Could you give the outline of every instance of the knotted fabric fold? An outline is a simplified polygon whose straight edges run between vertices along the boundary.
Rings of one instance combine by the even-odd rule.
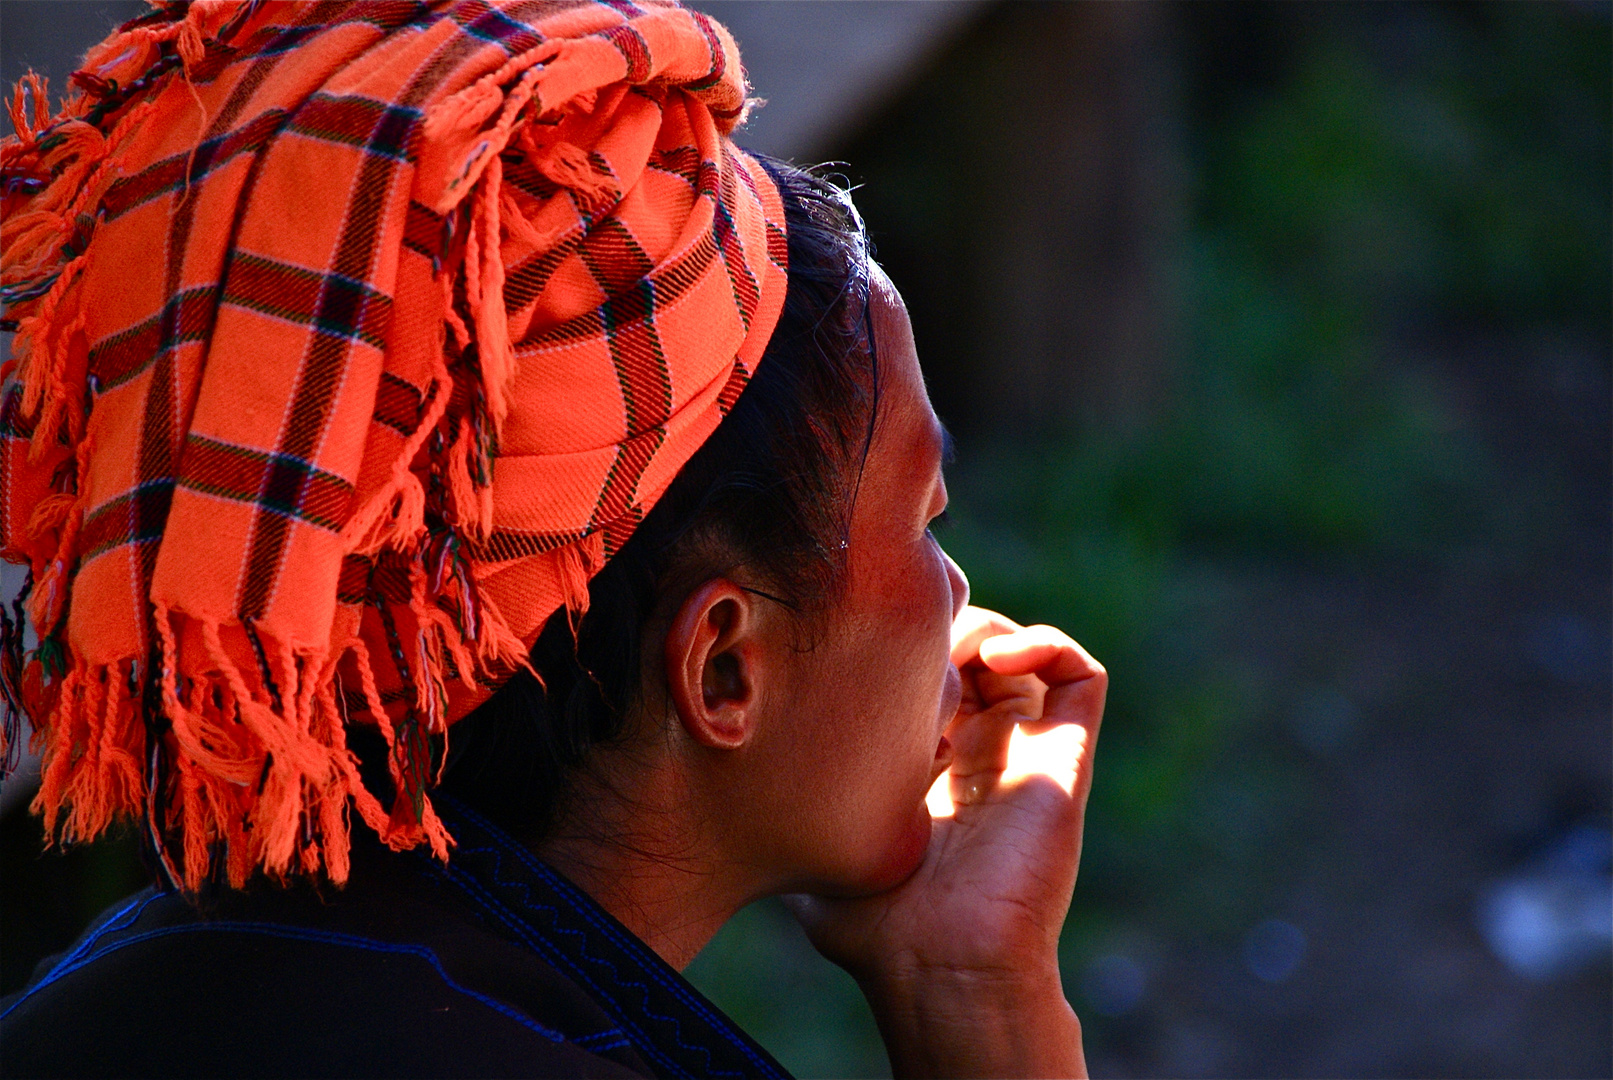
[[[746,85],[731,36],[702,14],[653,2],[164,3],[91,50],[62,111],[50,116],[40,80],[24,80],[10,109],[17,134],[1,141],[3,297],[15,339],[0,398],[0,550],[31,569],[24,601],[39,647],[23,651],[23,600],[2,617],[8,754],[16,752],[18,712],[29,715],[44,761],[36,808],[54,837],[87,840],[124,815],[140,820],[170,879],[193,889],[215,875],[239,887],[256,870],[345,878],[352,810],[396,848],[451,843],[428,798],[448,727],[513,672],[552,613],[585,608],[588,583],[739,397],[777,319],[785,291],[784,217],[775,185],[728,137],[746,110]],[[391,807],[363,786],[346,731],[375,724],[390,748]]]

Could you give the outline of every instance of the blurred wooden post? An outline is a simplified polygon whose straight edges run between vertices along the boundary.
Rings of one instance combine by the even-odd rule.
[[[1184,189],[1172,31],[1178,14],[1172,5],[1133,2],[1035,3],[1008,1],[989,8],[887,111],[844,148],[854,176],[868,182],[860,194],[883,259],[909,300],[922,356],[942,415],[966,432],[1070,431],[1072,427],[1140,419],[1157,406],[1165,391],[1172,334],[1172,266],[1183,224]]]
[[[995,66],[1013,81],[1000,93],[1000,127],[982,134],[995,144],[985,158],[995,164],[997,193],[979,204],[984,217],[975,246],[980,323],[977,399],[1005,424],[1036,426],[1130,420],[1152,409],[1163,392],[1171,329],[1170,265],[1181,224],[1182,181],[1167,42],[1171,8],[1156,3],[1098,2],[1008,5],[989,47],[1003,53]]]

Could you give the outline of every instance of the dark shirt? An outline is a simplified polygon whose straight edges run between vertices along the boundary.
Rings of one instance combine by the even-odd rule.
[[[345,889],[264,886],[227,895],[199,910],[176,893],[147,890],[109,909],[66,954],[45,964],[30,986],[0,1002],[0,1074],[7,1076],[315,1076],[784,1077],[783,1067],[650,949],[571,882],[474,812],[443,799],[442,814],[458,844],[446,866],[423,854],[397,854],[355,837],[352,877]]]

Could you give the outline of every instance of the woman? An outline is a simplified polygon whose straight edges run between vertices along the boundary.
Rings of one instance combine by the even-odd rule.
[[[786,893],[816,946],[860,980],[902,1075],[1080,1075],[1080,1029],[1060,989],[1055,944],[1073,884],[1104,674],[1068,637],[967,607],[967,583],[927,531],[944,509],[943,434],[927,402],[906,315],[841,194],[805,173],[743,154],[726,138],[746,104],[733,43],[715,22],[673,7],[470,3],[431,6],[215,4],[161,10],[91,51],[82,98],[58,118],[22,115],[7,155],[6,285],[21,356],[5,396],[4,548],[33,568],[29,608],[42,643],[26,665],[13,639],[7,688],[42,731],[46,757],[38,808],[63,839],[90,838],[119,814],[139,818],[161,886],[117,907],[5,1008],[5,1067],[25,1073],[777,1075],[780,1067],[676,974],[735,910],[758,897]],[[1010,750],[1020,748],[1057,743],[1062,760],[1028,768]]]

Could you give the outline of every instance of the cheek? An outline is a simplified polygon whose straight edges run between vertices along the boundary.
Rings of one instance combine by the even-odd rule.
[[[783,861],[804,875],[811,889],[837,895],[864,895],[897,885],[919,865],[930,838],[930,818],[924,802],[939,729],[935,719],[936,690],[911,683],[905,672],[895,681],[890,657],[871,645],[836,656],[844,662],[825,666],[814,686],[797,697],[786,742],[769,748],[773,767],[789,775],[788,793],[774,791],[775,821],[790,824],[774,833]]]
[[[905,648],[904,693],[923,715],[917,722],[933,726],[951,667],[950,660],[951,627],[955,616],[954,592],[947,558],[935,542],[926,537],[898,581],[892,585],[892,594],[900,599],[897,609],[888,613],[887,633],[901,634]]]
[[[844,824],[857,839],[863,862],[862,888],[874,891],[895,886],[913,872],[922,860],[930,838],[931,818],[925,802],[940,737],[959,689],[950,659],[950,630],[953,617],[953,593],[943,554],[929,540],[877,593],[885,603],[868,638],[858,684],[870,688],[868,705],[878,704],[861,718],[867,742],[859,771],[864,794],[858,815]]]
[[[842,614],[848,616],[804,662],[790,697],[788,746],[773,746],[771,753],[794,766],[788,810],[796,865],[808,872],[819,890],[842,894],[864,894],[892,887],[909,876],[922,860],[930,838],[931,820],[925,802],[944,719],[940,714],[947,700],[953,593],[943,554],[926,538],[906,550],[887,549],[877,566],[864,565],[850,584]]]
[[[927,788],[927,776],[943,726],[950,716],[942,717],[955,677],[950,660],[951,625],[953,621],[954,591],[946,557],[927,536],[886,563],[877,578],[870,574],[863,595],[871,599],[857,637],[860,641],[854,685],[865,688],[865,728],[877,745],[870,747],[871,760],[881,761],[886,787],[902,791],[908,774],[924,774],[919,785]]]

